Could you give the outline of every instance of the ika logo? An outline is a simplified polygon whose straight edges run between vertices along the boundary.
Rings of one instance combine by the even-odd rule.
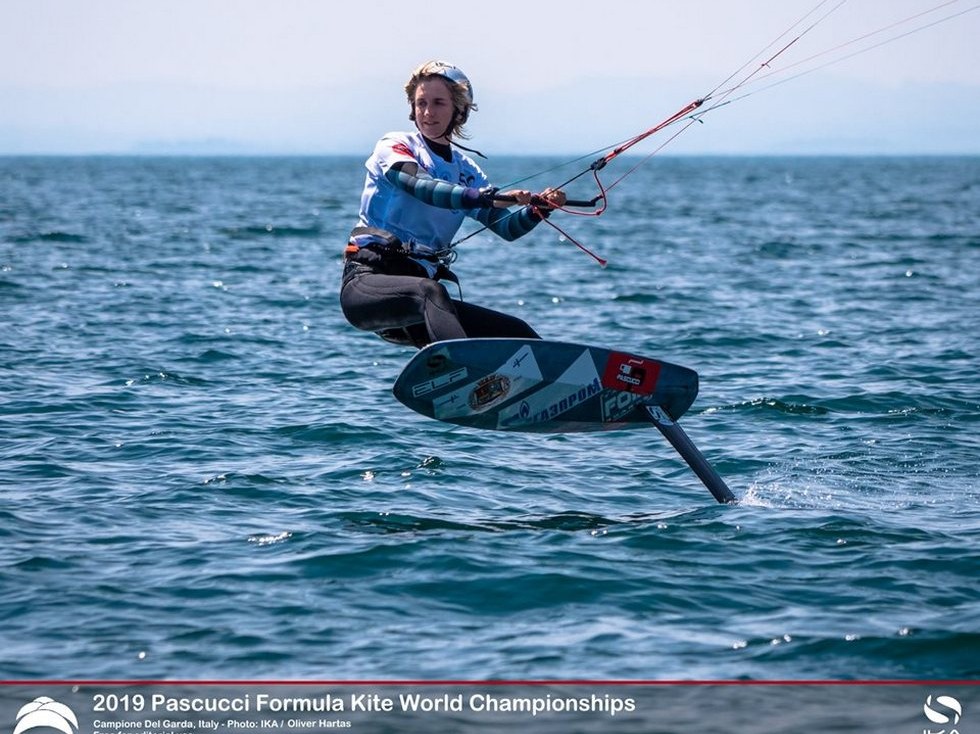
[[[950,696],[940,695],[934,698],[929,694],[923,707],[924,714],[930,722],[938,724],[958,724],[962,715],[962,708],[961,704],[957,699]]]
[[[76,716],[70,708],[48,697],[42,696],[21,708],[18,712],[16,725],[13,734],[21,734],[28,731],[38,729],[54,729],[67,734],[74,734],[79,726]]]

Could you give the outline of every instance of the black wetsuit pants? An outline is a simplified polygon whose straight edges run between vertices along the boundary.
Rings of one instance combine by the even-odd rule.
[[[380,273],[370,266],[348,261],[345,266],[340,296],[342,311],[350,323],[360,329],[377,332],[386,337],[400,330],[404,336],[398,340],[420,347],[432,342],[450,339],[487,337],[541,338],[524,320],[489,309],[451,298],[444,285],[432,278]]]

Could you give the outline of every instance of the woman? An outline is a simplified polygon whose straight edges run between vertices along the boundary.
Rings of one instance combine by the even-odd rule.
[[[518,318],[451,298],[440,279],[457,280],[447,267],[454,257],[452,242],[465,216],[470,216],[509,242],[529,233],[553,208],[565,204],[564,192],[549,189],[536,196],[524,189],[497,193],[476,163],[452,144],[455,138],[465,138],[464,127],[470,112],[477,109],[469,80],[456,66],[434,60],[415,69],[405,88],[416,131],[387,133],[379,142],[366,164],[368,171],[361,199],[360,217],[347,245],[340,301],[347,320],[358,328],[376,332],[390,341],[420,347],[435,341],[472,337],[511,337],[540,338],[530,326]],[[506,197],[523,207],[512,211],[496,197]]]

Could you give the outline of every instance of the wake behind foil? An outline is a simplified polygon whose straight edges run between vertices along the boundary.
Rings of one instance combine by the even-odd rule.
[[[698,374],[693,370],[670,363],[595,346],[531,339],[460,339],[433,343],[416,353],[398,377],[392,389],[396,398],[414,411],[431,418],[473,428],[536,433],[579,432],[656,426],[720,503],[736,502],[735,496],[676,421],[691,407],[698,393]]]

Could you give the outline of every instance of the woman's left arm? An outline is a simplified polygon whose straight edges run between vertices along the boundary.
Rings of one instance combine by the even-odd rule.
[[[536,195],[527,190],[514,190],[498,193],[498,196],[505,196],[525,206],[516,211],[500,208],[507,206],[507,202],[496,201],[493,209],[480,209],[473,211],[471,215],[500,237],[508,241],[513,241],[528,233],[550,214],[552,208],[564,205],[566,198],[564,192],[558,189],[548,189]],[[532,200],[537,201],[534,206],[529,205]]]
[[[469,212],[475,219],[499,236],[508,241],[513,241],[525,235],[536,227],[543,217],[530,206],[525,206],[518,210],[512,210],[494,207],[477,209]]]

